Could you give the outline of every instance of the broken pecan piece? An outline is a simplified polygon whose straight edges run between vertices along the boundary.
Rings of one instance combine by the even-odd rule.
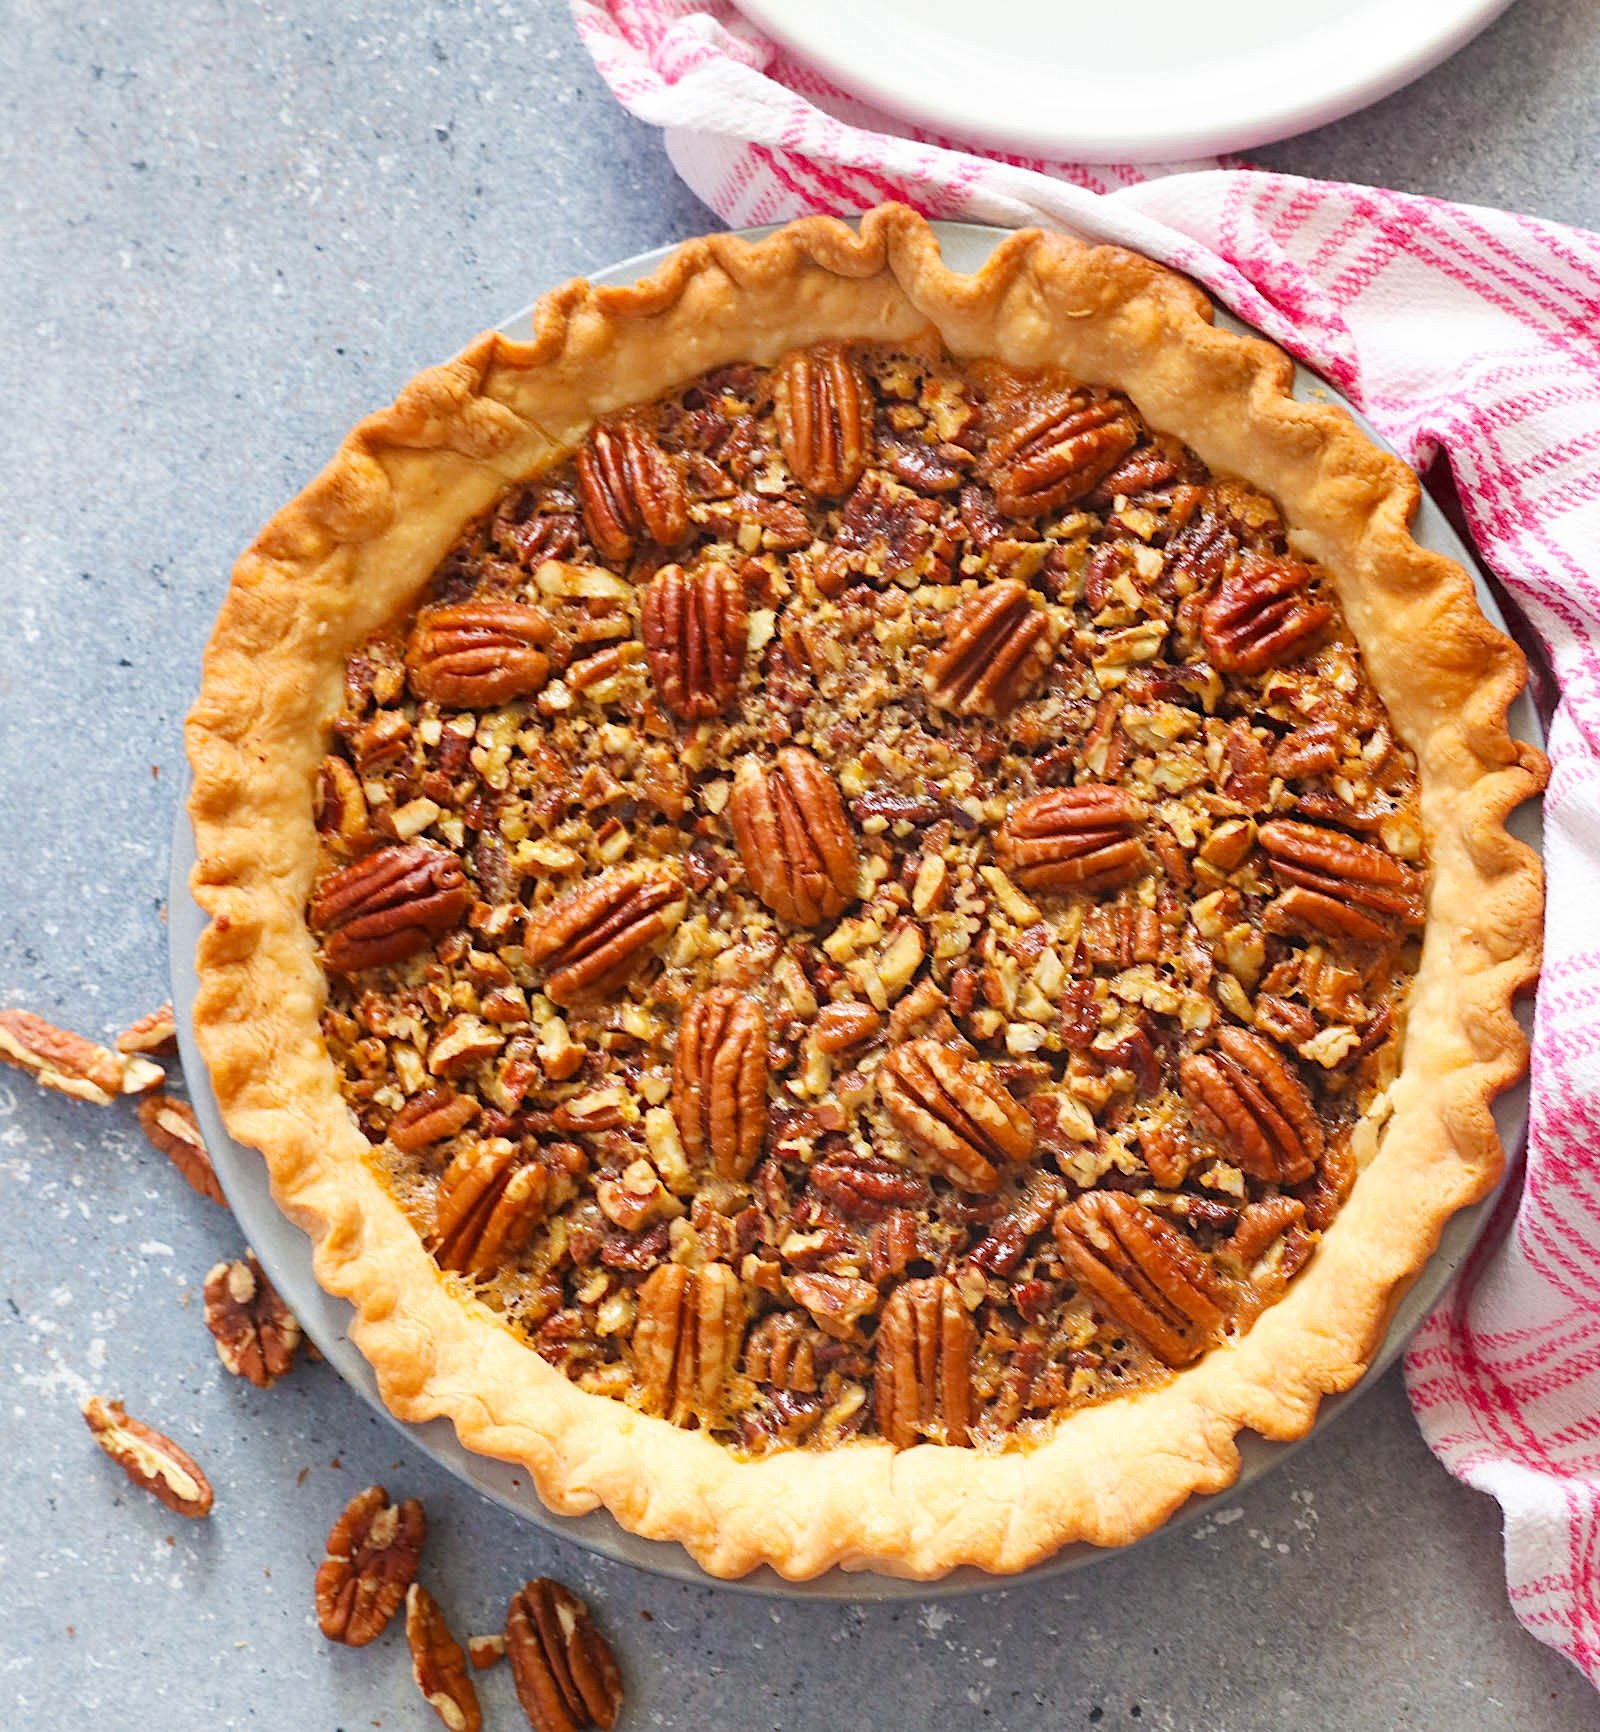
[[[319,1625],[326,1638],[353,1647],[365,1646],[381,1634],[398,1610],[416,1574],[426,1533],[425,1513],[416,1498],[393,1506],[385,1488],[374,1484],[352,1498],[329,1532],[324,1559],[315,1574],[314,1595]]]
[[[473,900],[458,858],[440,847],[420,840],[384,848],[323,878],[314,891],[308,912],[312,926],[323,934],[323,959],[329,968],[348,974],[397,962],[425,948],[463,917]]]
[[[940,1275],[907,1282],[894,1291],[884,1308],[874,1342],[876,1411],[880,1433],[897,1449],[908,1448],[922,1440],[958,1446],[969,1443],[972,1408],[972,1360],[977,1334],[954,1283]]]
[[[784,456],[795,477],[809,493],[826,496],[844,495],[857,483],[865,468],[873,430],[874,405],[869,383],[841,344],[829,344],[791,351],[779,360],[772,374],[774,411]]]
[[[665,707],[682,720],[700,720],[718,715],[734,701],[745,662],[747,643],[747,610],[744,586],[728,565],[711,561],[689,574],[677,563],[663,566],[646,587],[641,606],[641,629],[655,686]]]
[[[215,1203],[226,1206],[225,1199],[192,1107],[162,1091],[141,1099],[137,1110],[141,1126],[152,1145],[168,1157],[193,1190]]]
[[[554,635],[551,620],[538,608],[505,600],[490,599],[425,610],[417,620],[406,655],[409,683],[416,696],[450,708],[489,708],[539,692],[547,680],[551,664],[544,651]]]
[[[253,1252],[247,1251],[244,1258],[216,1264],[208,1273],[204,1286],[205,1321],[215,1340],[218,1357],[228,1371],[265,1390],[290,1370],[303,1335],[297,1319],[265,1276]]]
[[[591,1727],[613,1729],[622,1701],[622,1683],[612,1651],[596,1629],[587,1606],[564,1586],[548,1577],[529,1581],[512,1600],[506,1624],[506,1643],[517,1696],[535,1732],[580,1732]]]
[[[928,658],[923,682],[932,702],[959,715],[996,717],[1008,711],[1042,679],[1054,654],[1057,634],[1049,616],[1035,601],[1027,586],[1010,578],[987,584],[955,608],[946,620],[944,645]]]
[[[745,1301],[737,1276],[729,1265],[712,1261],[696,1271],[672,1262],[657,1268],[640,1287],[632,1342],[643,1407],[649,1414],[664,1414],[679,1426],[692,1416],[711,1422],[723,1413],[726,1381],[738,1362],[745,1320]]]
[[[1124,1193],[1091,1190],[1064,1207],[1056,1217],[1055,1236],[1059,1250],[1079,1286],[1119,1324],[1139,1335],[1167,1365],[1178,1366],[1194,1359],[1221,1338],[1233,1305],[1226,1282],[1208,1258],[1173,1226]]]
[[[857,896],[859,863],[856,843],[834,777],[811,753],[793,746],[782,748],[770,765],[746,756],[737,768],[728,809],[740,855],[752,888],[769,909],[792,924],[813,925],[836,916]]]
[[[891,1119],[910,1147],[943,1176],[963,1190],[982,1193],[995,1191],[999,1182],[998,1163],[1023,1161],[1031,1152],[1036,1137],[1031,1116],[1011,1095],[989,1064],[965,1057],[937,1040],[919,1039],[891,1050],[878,1071],[878,1090]]]
[[[1307,930],[1316,935],[1375,943],[1391,941],[1404,929],[1422,923],[1424,874],[1401,863],[1380,847],[1323,826],[1291,820],[1272,820],[1261,825],[1257,836],[1286,892],[1267,911],[1269,930]]]
[[[82,1410],[86,1423],[100,1448],[121,1467],[131,1482],[156,1496],[168,1509],[193,1520],[208,1516],[214,1502],[214,1492],[203,1471],[189,1455],[169,1438],[127,1415],[121,1402],[94,1396],[84,1402]]]
[[[1018,802],[1007,815],[996,842],[997,852],[1015,882],[1029,891],[1059,892],[1110,888],[1127,882],[1140,872],[1148,859],[1137,835],[1147,812],[1141,802],[1126,790],[1112,786],[1087,784],[1043,791]]]
[[[1223,1144],[1243,1171],[1263,1181],[1292,1185],[1310,1177],[1323,1151],[1323,1132],[1308,1093],[1292,1065],[1271,1042],[1250,1031],[1225,1024],[1217,1029],[1215,1048],[1186,1056],[1179,1068],[1179,1083],[1197,1121]]]
[[[1201,633],[1214,665],[1224,671],[1254,674],[1288,660],[1306,648],[1332,617],[1332,608],[1304,593],[1310,574],[1306,567],[1294,561],[1250,560],[1225,577],[1204,606],[1201,615]]]
[[[371,844],[368,807],[360,777],[348,761],[336,755],[328,755],[319,768],[314,804],[314,822],[319,835],[336,851],[349,855],[359,854]]]
[[[0,1009],[0,1060],[29,1071],[40,1085],[94,1104],[109,1105],[117,1096],[147,1091],[165,1080],[162,1068],[136,1053],[112,1051],[72,1032],[58,1028],[30,1012],[18,1009]]]
[[[636,419],[624,418],[596,426],[575,457],[582,515],[591,542],[603,558],[618,564],[628,562],[641,538],[670,549],[682,541],[690,530],[684,482],[677,468],[649,430]]]
[[[981,470],[993,487],[996,507],[1009,517],[1032,518],[1082,498],[1110,473],[1134,446],[1138,436],[1136,423],[1120,400],[1076,392],[1046,399],[1021,413],[987,448]]]
[[[638,863],[609,871],[583,885],[542,912],[531,914],[523,948],[528,964],[549,969],[544,992],[563,1008],[583,999],[619,989],[645,959],[650,947],[677,927],[687,910],[687,892],[675,870],[666,864]]]
[[[710,1161],[721,1178],[739,1180],[746,1178],[763,1151],[767,1121],[767,1025],[759,1002],[735,988],[718,987],[701,994],[688,1009],[680,1026],[674,1055],[672,1109],[685,1150],[694,1161]]]
[[[843,1342],[851,1339],[861,1318],[877,1309],[880,1295],[872,1283],[853,1276],[802,1271],[784,1281],[791,1296],[805,1309],[824,1332]]]
[[[488,1274],[520,1251],[549,1206],[550,1172],[542,1162],[520,1163],[518,1147],[503,1137],[473,1142],[456,1156],[440,1179],[435,1201],[435,1221],[430,1246],[440,1267],[473,1276]]]
[[[436,1602],[424,1587],[414,1581],[407,1590],[405,1601],[405,1632],[412,1659],[413,1676],[421,1693],[450,1732],[480,1732],[483,1718],[475,1687],[468,1673],[466,1655],[454,1638]]]
[[[177,1045],[175,1018],[173,1004],[169,1001],[138,1019],[115,1038],[115,1050],[120,1053],[155,1056],[175,1053]]]

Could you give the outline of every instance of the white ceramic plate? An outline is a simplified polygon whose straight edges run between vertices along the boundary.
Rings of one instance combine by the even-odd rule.
[[[185,1077],[203,1132],[233,1212],[260,1262],[326,1358],[350,1386],[421,1450],[456,1476],[542,1528],[602,1555],[672,1578],[753,1592],[842,1600],[925,1599],[1004,1586],[1006,1579],[963,1568],[935,1583],[910,1582],[869,1573],[832,1572],[807,1583],[788,1583],[765,1567],[732,1584],[707,1577],[677,1545],[627,1533],[603,1510],[576,1518],[554,1516],[541,1504],[524,1470],[465,1450],[445,1419],[412,1426],[393,1419],[383,1406],[372,1370],[348,1336],[352,1307],[322,1291],[313,1274],[310,1240],[275,1207],[260,1155],[228,1137],[192,1035],[196,945],[205,922],[187,887],[196,853],[186,811],[180,807],[174,833],[168,928],[172,989]],[[1496,1199],[1492,1196],[1451,1218],[1433,1258],[1400,1303],[1373,1367],[1354,1390],[1324,1400],[1312,1435],[1334,1420],[1387,1368],[1440,1297],[1485,1226]],[[1007,230],[940,222],[936,227],[946,259],[955,269],[975,271]],[[1242,1471],[1237,1485],[1216,1496],[1228,1500],[1283,1460],[1299,1444],[1274,1444],[1248,1431],[1239,1434]],[[1471,556],[1426,496],[1413,528],[1419,540],[1475,569]],[[1495,1119],[1515,1165],[1526,1138],[1526,1092],[1520,1088],[1498,1102]],[[1075,1569],[1113,1554],[1079,1543],[1066,1548],[1028,1574],[1038,1578]],[[626,283],[651,272],[672,249],[661,249],[595,273],[594,281]],[[1537,716],[1525,697],[1512,712],[1513,727],[1521,737],[1543,743]],[[1538,807],[1523,807],[1512,827],[1537,848],[1541,839]],[[1343,398],[1311,374],[1297,374],[1296,392],[1342,403]],[[1195,1497],[1164,1531],[1195,1518],[1217,1498]],[[1490,618],[1505,623],[1491,592],[1479,580],[1479,599]],[[503,323],[509,335],[527,333],[530,308]],[[1242,331],[1247,328],[1222,314],[1220,321]]]
[[[918,124],[931,136],[1005,147],[1057,160],[1108,162],[1172,161],[1250,147],[1332,121],[1386,95],[1440,63],[1505,9],[1511,0],[1177,0],[791,0],[734,0],[757,25],[848,91]]]

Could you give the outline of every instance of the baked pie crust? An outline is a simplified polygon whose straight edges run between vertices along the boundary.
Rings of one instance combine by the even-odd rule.
[[[1356,1382],[1449,1215],[1491,1188],[1504,1163],[1490,1107],[1527,1063],[1511,1004],[1538,971],[1543,888],[1538,859],[1506,832],[1507,815],[1543,785],[1543,757],[1508,734],[1507,710],[1526,680],[1523,657],[1480,613],[1466,572],[1410,538],[1417,479],[1332,408],[1291,398],[1292,364],[1268,343],[1217,331],[1195,286],[1130,253],[1031,230],[1012,235],[972,277],[948,271],[926,222],[888,206],[859,224],[806,218],[756,243],[721,235],[684,244],[652,277],[622,289],[571,283],[540,302],[530,342],[488,333],[354,429],[329,467],[270,522],[236,566],[187,729],[198,854],[192,889],[212,921],[199,944],[196,1031],[229,1131],[265,1154],[277,1203],[314,1238],[318,1280],[357,1307],[352,1331],[393,1413],[412,1422],[447,1416],[468,1448],[526,1466],[553,1511],[608,1509],[632,1532],[680,1542],[708,1572],[733,1577],[763,1563],[795,1579],[838,1565],[928,1579],[963,1564],[1017,1572],[1073,1540],[1125,1544],[1237,1475],[1239,1429],[1288,1440],[1308,1431],[1321,1396]],[[973,1340],[975,1296],[940,1278],[892,1284],[877,1326],[896,1380],[857,1437],[756,1453],[692,1419],[697,1393],[672,1366],[633,1404],[569,1381],[475,1284],[474,1237],[424,1236],[351,1110],[324,1031],[349,974],[384,966],[444,932],[469,903],[453,855],[395,849],[351,883],[330,872],[313,809],[351,655],[410,619],[413,694],[440,707],[500,705],[540,689],[551,642],[533,607],[490,609],[428,590],[455,547],[511,493],[584,452],[588,542],[611,563],[680,535],[673,498],[617,486],[660,457],[616,412],[667,398],[716,368],[771,368],[777,420],[797,480],[837,504],[861,475],[860,353],[941,353],[1076,381],[1076,428],[1117,462],[1132,441],[1120,403],[1217,476],[1234,477],[1281,510],[1288,546],[1254,589],[1225,597],[1206,624],[1213,658],[1259,673],[1264,634],[1288,658],[1337,615],[1417,775],[1426,860],[1426,919],[1380,1134],[1302,1271],[1240,1332],[1226,1333],[1214,1266],[1122,1184],[1087,1185],[1055,1224],[1057,1286],[1111,1297],[1111,1322],[1139,1334],[1141,1317],[1095,1255],[1157,1256],[1178,1309],[1143,1321],[1143,1338],[1170,1370],[975,1447],[919,1439],[967,1436],[971,1391],[938,1381]],[[944,1032],[901,1041],[878,1067],[877,1094],[922,1170],[980,1195],[1033,1146],[1027,1114],[946,1017]],[[732,819],[749,884],[781,923],[825,925],[852,899],[853,840],[814,757],[791,745],[734,778]],[[1140,803],[1098,784],[1044,789],[1012,806],[995,849],[1019,903],[1124,884],[1140,844]],[[1184,1060],[1183,1096],[1203,1140],[1248,1099],[1257,1143],[1239,1162],[1283,1198],[1315,1168],[1323,1133],[1261,1036],[1223,1016],[1201,1055]],[[759,1056],[740,992],[725,988],[683,1020],[673,1113],[724,1186],[741,1184],[761,1149]],[[658,572],[642,630],[658,692],[687,728],[725,708],[740,678],[732,626],[746,605],[724,569]],[[929,700],[960,716],[1004,713],[1056,650],[1023,578],[964,590],[944,645],[927,657]],[[629,969],[585,939],[596,919],[551,912],[548,898],[527,955],[556,1006],[623,989]],[[625,865],[596,890],[641,956],[682,918],[682,888]],[[1057,509],[1036,428],[1017,422],[987,477],[1014,517]],[[1277,816],[1260,839],[1283,886],[1326,887],[1323,831]],[[739,1301],[728,1262],[685,1297],[682,1263],[662,1261],[648,1306],[657,1321],[692,1302],[707,1329]],[[389,893],[372,872],[404,884],[425,935],[361,919]],[[1419,869],[1379,861],[1378,920],[1396,919]],[[723,1059],[717,1123],[685,1109]],[[1244,1195],[1245,1178],[1222,1162],[1216,1184]]]

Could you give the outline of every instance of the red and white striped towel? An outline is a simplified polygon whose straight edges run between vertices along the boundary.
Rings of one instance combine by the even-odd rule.
[[[688,184],[728,223],[744,225],[901,199],[932,217],[1061,227],[1147,252],[1206,283],[1222,302],[1337,384],[1419,470],[1444,453],[1475,543],[1556,676],[1548,744],[1554,767],[1545,808],[1550,927],[1533,1054],[1531,1130],[1524,1182],[1463,1279],[1418,1335],[1406,1363],[1411,1399],[1427,1441],[1456,1476],[1497,1496],[1505,1511],[1509,1592],[1518,1618],[1600,1684],[1600,902],[1592,888],[1600,878],[1600,236],[1530,218],[1391,192],[1204,164],[1142,170],[982,154],[887,119],[778,49],[720,0],[572,0],[579,32],[613,91],[633,113],[664,128],[669,155]]]

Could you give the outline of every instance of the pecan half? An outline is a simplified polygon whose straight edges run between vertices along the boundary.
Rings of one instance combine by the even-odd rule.
[[[1214,665],[1221,670],[1249,674],[1261,672],[1300,653],[1332,618],[1332,608],[1304,593],[1310,574],[1306,567],[1294,561],[1251,560],[1223,578],[1215,593],[1206,601],[1201,614],[1201,633]]]
[[[314,822],[319,835],[336,851],[349,855],[358,854],[370,846],[369,810],[360,778],[350,763],[340,756],[328,755],[319,768],[314,803]]]
[[[1324,826],[1290,820],[1272,820],[1261,825],[1257,837],[1268,855],[1276,877],[1288,888],[1267,912],[1269,929],[1308,930],[1316,935],[1375,943],[1393,940],[1404,929],[1422,923],[1424,874],[1401,863],[1378,845],[1362,842]]]
[[[458,1094],[446,1084],[423,1090],[406,1101],[389,1122],[387,1133],[389,1141],[404,1153],[414,1153],[454,1137],[480,1113],[481,1105],[473,1096]]]
[[[665,707],[683,720],[707,719],[723,712],[735,698],[747,653],[747,610],[744,586],[729,566],[711,561],[689,574],[677,563],[663,566],[646,587],[641,604],[641,629],[655,686]]]
[[[538,608],[505,600],[490,599],[425,610],[417,620],[406,655],[409,683],[416,696],[452,708],[490,708],[540,691],[549,676],[550,662],[544,651],[554,635],[551,620]]]
[[[214,1502],[213,1488],[196,1462],[169,1438],[127,1415],[121,1402],[94,1396],[83,1402],[84,1419],[100,1448],[121,1467],[131,1482],[156,1496],[168,1509],[193,1520],[208,1516]]]
[[[736,1273],[727,1264],[711,1262],[696,1270],[670,1263],[657,1268],[640,1287],[632,1344],[644,1410],[664,1415],[680,1426],[693,1415],[707,1421],[717,1419],[724,1409],[726,1381],[738,1361],[745,1319],[745,1301]]]
[[[1141,872],[1148,859],[1137,835],[1147,812],[1141,802],[1123,788],[1094,784],[1044,790],[1017,803],[1008,814],[996,840],[996,851],[1017,884],[1031,891],[1059,892],[1111,888],[1127,882]]]
[[[816,1346],[819,1339],[795,1311],[772,1312],[751,1330],[746,1342],[744,1364],[745,1375],[753,1381],[793,1393],[815,1393],[819,1387]]]
[[[506,1624],[506,1642],[517,1696],[535,1732],[580,1732],[593,1726],[609,1731],[615,1724],[623,1696],[620,1674],[610,1648],[595,1627],[587,1606],[560,1583],[545,1577],[529,1581],[512,1600]]]
[[[108,1105],[120,1095],[145,1092],[165,1080],[162,1068],[136,1053],[115,1052],[19,1008],[0,1010],[0,1060],[28,1071],[43,1086],[93,1104]]]
[[[1076,1283],[1119,1324],[1139,1335],[1166,1364],[1174,1366],[1192,1361],[1220,1338],[1230,1317],[1231,1299],[1226,1283],[1209,1259],[1173,1226],[1123,1192],[1090,1191],[1064,1207],[1056,1217],[1054,1237]]]
[[[987,585],[957,606],[946,619],[944,645],[928,658],[923,682],[932,702],[959,715],[996,717],[1005,713],[1036,686],[1048,669],[1058,637],[1049,615],[1036,605],[1027,585],[1005,578]]]
[[[474,1142],[459,1153],[441,1177],[435,1199],[435,1220],[430,1246],[440,1267],[473,1276],[489,1273],[522,1249],[536,1224],[543,1218],[549,1203],[550,1174],[542,1162],[522,1163],[517,1146],[503,1137]]]
[[[969,1443],[973,1400],[971,1368],[977,1333],[953,1282],[939,1275],[907,1282],[895,1290],[885,1306],[875,1337],[875,1404],[880,1433],[897,1449],[908,1448],[924,1439],[953,1446]]]
[[[635,419],[624,418],[595,427],[576,458],[582,516],[591,542],[602,557],[615,563],[628,562],[640,540],[647,539],[663,547],[675,547],[688,534],[689,522],[684,484],[678,469],[647,428]]]
[[[583,999],[619,989],[644,961],[651,946],[678,926],[687,908],[687,892],[675,870],[666,865],[640,862],[601,874],[529,920],[523,948],[528,964],[549,969],[544,991],[563,1008]]]
[[[782,450],[791,471],[804,489],[815,495],[838,496],[850,491],[865,470],[873,428],[873,399],[868,381],[841,344],[825,344],[785,354],[773,371],[773,402]]]
[[[483,1718],[475,1687],[468,1673],[466,1655],[454,1638],[436,1602],[426,1589],[414,1581],[407,1590],[405,1601],[405,1632],[411,1654],[413,1675],[421,1694],[450,1732],[480,1732]]]
[[[988,445],[981,471],[993,487],[996,507],[1009,517],[1032,518],[1084,497],[1109,475],[1136,443],[1138,428],[1123,403],[1114,398],[1094,398],[1077,392],[1049,398],[1022,413]]]
[[[393,1506],[384,1487],[372,1485],[352,1498],[329,1532],[324,1559],[316,1572],[314,1592],[319,1627],[328,1639],[353,1647],[365,1646],[382,1633],[400,1606],[416,1574],[426,1533],[426,1522],[421,1503],[414,1498]]]
[[[302,1337],[299,1322],[265,1276],[253,1252],[248,1251],[243,1259],[217,1263],[208,1273],[204,1287],[205,1321],[215,1340],[218,1357],[228,1371],[265,1390],[290,1370]]]
[[[1032,1119],[986,1062],[967,1058],[936,1040],[920,1039],[895,1048],[887,1055],[877,1074],[879,1093],[893,1123],[913,1150],[943,1176],[964,1190],[986,1193],[998,1188],[1000,1163],[1023,1161],[1031,1152],[1036,1138]]]
[[[225,1199],[192,1107],[162,1091],[141,1099],[137,1110],[140,1123],[148,1140],[171,1161],[192,1189],[216,1203],[226,1207]]]
[[[739,852],[752,888],[770,910],[797,925],[813,925],[838,915],[858,894],[859,861],[856,842],[834,777],[811,753],[793,746],[782,748],[770,765],[746,756],[736,772],[728,808]]]
[[[427,947],[466,913],[473,899],[458,858],[437,845],[416,841],[387,847],[325,877],[314,890],[309,909],[310,924],[323,936],[323,957],[327,966],[346,975],[396,962]]]
[[[802,1272],[786,1279],[785,1284],[792,1298],[804,1308],[823,1331],[841,1341],[854,1338],[859,1320],[877,1309],[880,1295],[871,1282],[853,1276],[810,1272]]]
[[[123,1054],[156,1055],[167,1055],[176,1051],[177,1043],[173,1004],[169,1001],[138,1019],[116,1037],[114,1044],[116,1051]]]
[[[1248,1030],[1220,1025],[1213,1050],[1188,1055],[1179,1066],[1180,1087],[1197,1121],[1223,1144],[1243,1171],[1263,1181],[1292,1185],[1310,1177],[1323,1150],[1323,1131],[1306,1090],[1294,1069],[1271,1042]]]
[[[767,1025],[760,1004],[747,994],[731,987],[717,987],[698,996],[681,1022],[674,1055],[672,1109],[685,1150],[694,1161],[710,1161],[721,1178],[739,1180],[746,1178],[763,1151],[767,1122]]]

